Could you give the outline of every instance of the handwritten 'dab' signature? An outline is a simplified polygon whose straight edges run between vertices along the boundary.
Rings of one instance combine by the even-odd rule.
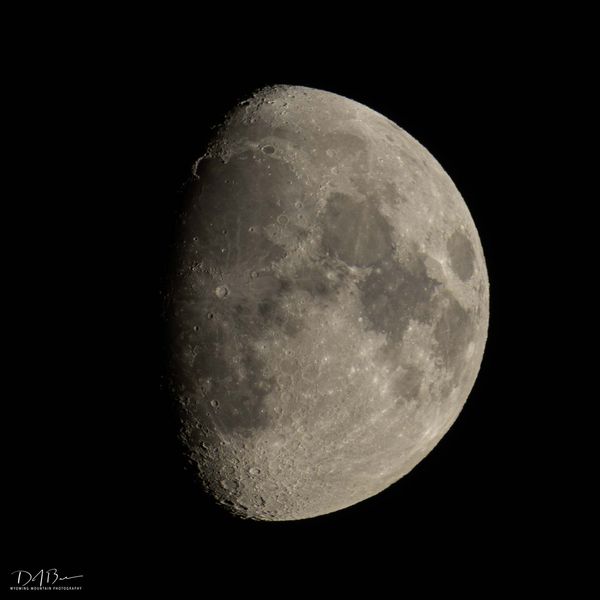
[[[24,587],[33,584],[39,586],[52,586],[68,580],[78,579],[83,577],[83,575],[64,576],[60,576],[57,569],[42,569],[38,572],[33,574],[31,572],[24,570],[17,570],[12,572],[11,575],[15,575],[17,585]]]

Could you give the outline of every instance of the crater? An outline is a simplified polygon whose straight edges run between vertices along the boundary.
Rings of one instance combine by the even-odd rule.
[[[455,231],[448,240],[446,245],[450,260],[450,265],[452,269],[462,281],[466,281],[470,279],[474,271],[474,261],[475,257],[473,247],[469,239],[461,231]]]
[[[227,286],[223,285],[219,286],[215,289],[215,294],[217,298],[222,299],[226,298],[229,294],[229,290]]]

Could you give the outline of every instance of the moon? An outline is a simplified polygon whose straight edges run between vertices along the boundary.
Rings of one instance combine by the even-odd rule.
[[[430,452],[457,418],[474,384],[484,353],[489,319],[489,286],[483,251],[476,227],[459,191],[434,157],[403,129],[368,107],[336,94],[304,87],[280,85],[261,89],[235,107],[225,118],[203,156],[193,165],[182,208],[175,263],[166,297],[170,340],[170,379],[180,407],[182,446],[207,491],[233,514],[246,518],[273,521],[305,519],[337,511],[374,496],[404,476]]]

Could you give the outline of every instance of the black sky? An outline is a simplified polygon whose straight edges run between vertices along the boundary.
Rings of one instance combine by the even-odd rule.
[[[87,48],[57,40],[34,50],[23,48],[11,62],[13,109],[8,115],[19,141],[11,148],[17,175],[12,194],[15,215],[6,220],[12,308],[5,317],[15,341],[10,347],[9,375],[16,380],[8,395],[7,543],[11,568],[55,568],[84,574],[88,590],[142,590],[175,586],[197,591],[218,581],[222,593],[272,587],[281,579],[288,588],[325,578],[332,583],[367,579],[402,590],[398,578],[419,573],[423,584],[448,567],[454,582],[471,578],[473,569],[495,581],[508,574],[531,573],[530,556],[555,543],[558,524],[550,532],[540,494],[552,482],[546,466],[548,454],[539,437],[551,396],[543,382],[549,365],[541,359],[551,308],[539,303],[539,286],[545,285],[540,260],[554,251],[541,243],[550,193],[539,182],[547,177],[547,163],[539,157],[550,141],[545,123],[557,106],[557,55],[550,39],[547,50],[502,35],[483,47],[484,34],[460,52],[423,43],[421,48],[370,33],[361,43],[332,39],[321,47],[305,36],[303,53],[283,52],[284,32],[251,48],[216,35],[184,52],[157,32],[145,43],[115,47],[101,35]],[[205,500],[184,468],[174,437],[175,420],[171,405],[159,386],[165,359],[160,317],[160,288],[167,264],[178,190],[222,114],[257,87],[275,83],[305,85],[339,93],[377,110],[407,130],[437,158],[461,191],[477,226],[487,261],[491,290],[489,339],[480,374],[460,418],[431,454],[404,479],[377,496],[339,513],[301,522],[260,524],[233,519]]]

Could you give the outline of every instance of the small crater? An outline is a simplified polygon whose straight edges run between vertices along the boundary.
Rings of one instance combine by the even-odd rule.
[[[260,469],[253,467],[248,470],[249,474],[253,476],[256,475],[260,474]]]
[[[281,226],[285,226],[288,222],[288,217],[285,215],[280,215],[277,217],[277,221]]]
[[[219,406],[219,402],[216,400],[211,400],[210,403],[213,408],[218,408]]]
[[[227,297],[229,295],[229,291],[228,287],[223,285],[224,286],[218,286],[215,290],[215,294],[219,299],[223,299]]]
[[[210,312],[207,315],[207,317],[209,320],[213,320],[214,318],[214,313]]]
[[[269,155],[273,154],[275,152],[275,148],[274,147],[270,145],[267,145],[262,147],[262,152]]]

